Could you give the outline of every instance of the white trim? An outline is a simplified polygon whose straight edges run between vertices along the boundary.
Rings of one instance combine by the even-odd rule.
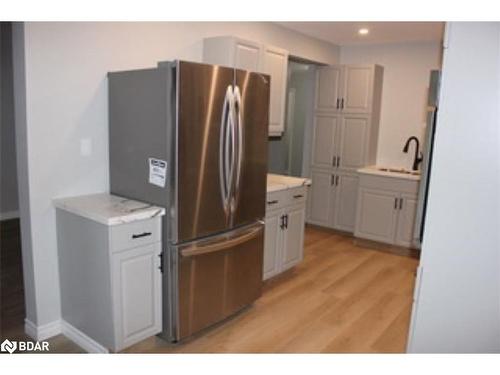
[[[64,320],[57,320],[41,326],[37,326],[29,320],[25,318],[25,333],[33,339],[37,341],[42,341],[57,335],[62,334],[86,351],[90,353],[109,353],[109,350]]]
[[[109,350],[73,326],[66,321],[62,320],[60,323],[61,330],[64,335],[69,339],[78,345],[86,351],[90,353],[109,353]]]
[[[25,319],[25,333],[32,338],[37,341],[42,341],[57,335],[61,334],[61,325],[59,320],[51,322],[41,326],[36,326],[34,323],[27,319]]]
[[[21,217],[19,215],[19,211],[9,211],[7,212],[0,212],[0,221],[13,219]]]

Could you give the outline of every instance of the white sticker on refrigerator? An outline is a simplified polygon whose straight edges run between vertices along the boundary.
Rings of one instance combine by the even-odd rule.
[[[149,158],[149,183],[161,187],[165,187],[166,179],[167,165],[166,161],[161,160],[153,158]]]

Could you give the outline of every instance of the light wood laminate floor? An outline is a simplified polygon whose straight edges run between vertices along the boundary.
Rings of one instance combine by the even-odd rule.
[[[205,331],[185,342],[174,346],[156,337],[145,340],[124,351],[130,353],[225,353],[274,353],[405,352],[409,323],[417,259],[355,245],[351,237],[316,228],[308,227],[306,233],[304,261],[297,267],[265,283],[263,295],[251,306],[232,318]],[[61,335],[51,339],[51,351],[64,352],[79,352],[80,348]]]

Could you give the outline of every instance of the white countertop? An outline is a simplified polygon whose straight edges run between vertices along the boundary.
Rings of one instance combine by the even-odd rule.
[[[282,175],[274,174],[267,174],[267,192],[279,191],[302,186],[311,186],[311,180],[307,178],[302,178]]]
[[[401,172],[397,172],[398,168],[394,168],[381,166],[368,166],[370,167],[365,167],[357,170],[358,173],[376,175],[393,178],[405,179],[409,180],[420,181],[420,174],[414,174]],[[379,169],[381,168],[392,169],[391,171],[384,171]]]
[[[92,220],[109,226],[122,224],[140,220],[144,220],[165,214],[165,209],[142,202],[128,199],[106,193],[54,199],[53,202],[55,207]]]

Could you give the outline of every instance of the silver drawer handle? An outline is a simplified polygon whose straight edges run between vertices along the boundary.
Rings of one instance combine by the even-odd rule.
[[[149,236],[153,234],[150,232],[143,232],[145,233],[138,234],[134,234],[132,235],[132,239],[136,239]]]
[[[298,195],[294,195],[293,198],[298,199],[298,198],[302,198],[304,196],[301,194],[296,194]]]
[[[276,204],[280,201],[276,200],[271,200],[273,201],[267,201],[267,204],[272,205],[272,204]]]

